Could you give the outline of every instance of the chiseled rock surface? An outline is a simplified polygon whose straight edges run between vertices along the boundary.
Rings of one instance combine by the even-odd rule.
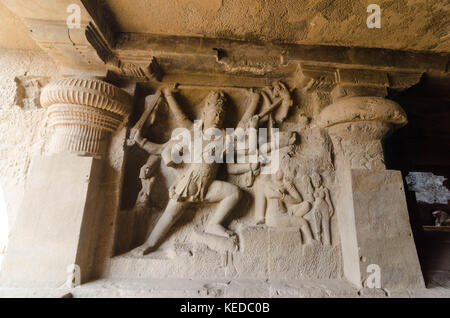
[[[282,231],[259,226],[244,228],[240,233],[241,249],[237,251],[216,251],[209,248],[205,245],[179,244],[169,250],[161,250],[146,256],[138,257],[134,256],[129,253],[115,257],[111,260],[107,271],[104,277],[115,279],[134,279],[141,278],[145,279],[178,278],[205,279],[213,280],[219,277],[232,279],[263,280],[267,278],[282,280],[289,280],[338,279],[342,277],[342,263],[339,242],[331,247],[325,247],[317,242],[303,244],[298,230]]]
[[[0,298],[7,297],[35,297],[60,298],[70,293],[76,298],[91,298],[95,297],[110,298],[125,298],[129,297],[138,298],[172,298],[183,297],[202,298],[206,297],[243,298],[274,297],[283,298],[287,297],[292,298],[404,298],[422,297],[427,298],[450,298],[450,289],[436,285],[431,286],[427,289],[405,290],[360,289],[360,291],[352,285],[342,280],[310,280],[294,281],[260,280],[203,280],[181,279],[121,279],[103,279],[70,289],[63,288],[57,289],[26,289],[16,288],[12,289],[0,288]]]

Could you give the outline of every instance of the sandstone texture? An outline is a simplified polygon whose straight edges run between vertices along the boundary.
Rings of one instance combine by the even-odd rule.
[[[112,0],[92,1],[70,0],[0,0],[0,51],[0,185],[5,201],[0,203],[0,224],[9,245],[0,245],[0,296],[56,297],[449,297],[447,271],[440,274],[441,285],[426,281],[414,240],[410,206],[401,171],[392,170],[385,150],[386,140],[409,123],[410,108],[399,101],[428,76],[448,78],[450,44],[448,19],[450,4],[444,1],[403,0],[378,2],[381,8],[381,29],[369,29],[366,24],[368,1],[144,0]],[[413,173],[405,179],[420,201],[447,204],[442,179],[426,173]],[[79,25],[71,28],[67,23],[69,4],[80,9]]]

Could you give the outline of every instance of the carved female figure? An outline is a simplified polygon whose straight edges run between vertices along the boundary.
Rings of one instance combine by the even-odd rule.
[[[322,178],[318,173],[314,172],[308,181],[309,185],[311,180],[313,188],[311,191],[314,199],[313,206],[310,212],[305,216],[310,222],[314,233],[314,237],[317,241],[322,242],[327,245],[331,245],[330,223],[330,219],[334,213],[333,206],[330,197],[329,191],[322,183]]]
[[[144,208],[148,207],[148,204],[150,200],[151,191],[156,178],[154,175],[156,169],[159,165],[160,161],[158,156],[150,155],[147,161],[141,168],[139,177],[141,181],[142,188],[138,195],[138,197],[136,201],[135,208]]]

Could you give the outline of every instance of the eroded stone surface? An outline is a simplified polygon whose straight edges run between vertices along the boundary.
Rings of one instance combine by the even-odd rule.
[[[108,4],[118,17],[118,25],[126,32],[142,32],[162,34],[199,35],[234,38],[242,40],[279,41],[295,43],[329,43],[343,45],[377,47],[423,49],[434,49],[440,51],[448,51],[448,25],[443,17],[448,15],[449,7],[443,0],[431,3],[424,1],[406,2],[378,1],[383,13],[381,30],[369,30],[366,25],[367,14],[366,10],[371,1],[342,1],[337,3],[330,0],[314,1],[300,1],[292,0],[275,2],[247,1],[225,1],[217,0],[204,2],[196,0],[167,2],[163,0],[156,1],[138,0],[134,6],[128,6],[125,0],[108,0]],[[440,17],[433,24],[427,12],[431,12]],[[420,28],[421,23],[427,24],[428,28]],[[150,16],[143,17],[144,12],[150,12]]]

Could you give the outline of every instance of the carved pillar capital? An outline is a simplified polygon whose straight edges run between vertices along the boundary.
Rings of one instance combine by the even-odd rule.
[[[97,79],[64,78],[50,84],[45,87],[41,95],[41,105],[47,109],[49,120],[49,124],[54,130],[50,143],[50,153],[69,152],[87,156],[100,157],[104,154],[107,148],[111,133],[115,131],[130,113],[131,109],[131,97],[124,91],[112,85]]]
[[[407,124],[407,116],[401,106],[395,102],[381,97],[349,97],[340,100],[324,108],[320,114],[318,120],[318,125],[323,128],[326,128],[333,142],[337,160],[337,164],[353,169],[361,169],[380,170],[385,169],[382,139],[391,131]]]

